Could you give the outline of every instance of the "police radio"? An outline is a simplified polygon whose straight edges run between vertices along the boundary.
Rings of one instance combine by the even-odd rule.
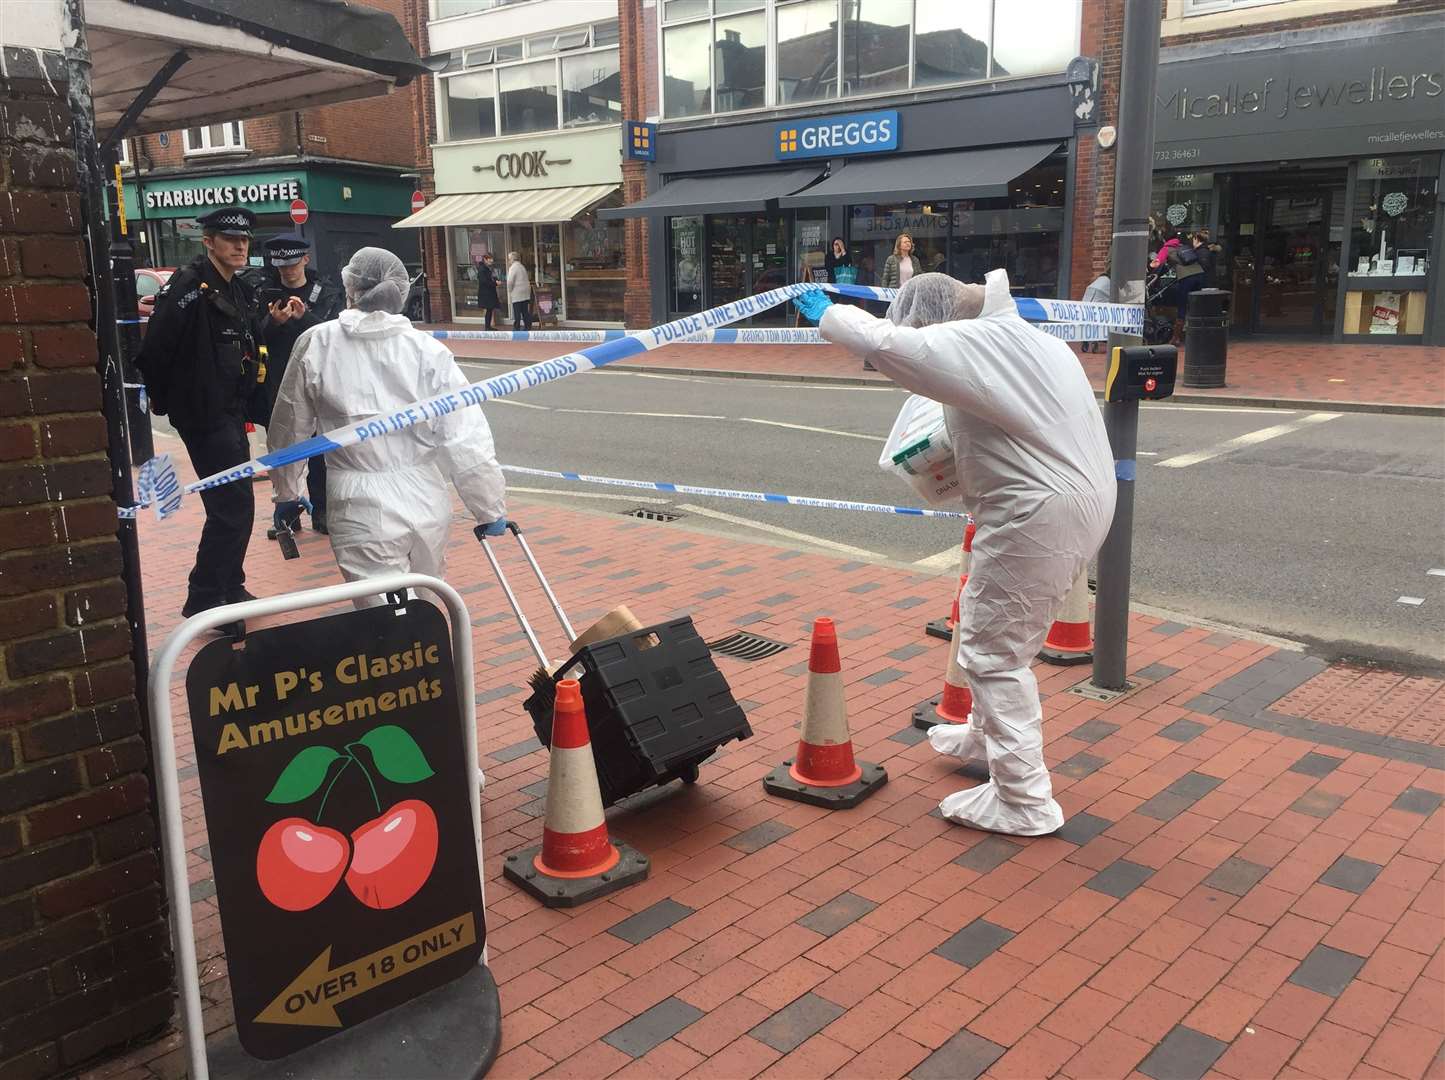
[[[1113,348],[1105,383],[1104,400],[1110,402],[1165,399],[1173,395],[1177,368],[1177,347],[1170,345],[1117,347]]]

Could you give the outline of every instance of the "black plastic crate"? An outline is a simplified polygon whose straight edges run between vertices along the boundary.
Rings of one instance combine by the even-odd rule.
[[[674,777],[695,782],[699,766],[723,743],[752,736],[749,722],[689,616],[585,646],[558,670],[566,671],[581,663],[580,682],[604,807]],[[540,743],[550,747],[553,715],[549,704],[534,694],[525,701]],[[657,642],[646,649],[640,645],[651,637]]]

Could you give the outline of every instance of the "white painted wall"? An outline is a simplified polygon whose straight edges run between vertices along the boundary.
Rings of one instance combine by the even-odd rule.
[[[58,50],[62,49],[62,31],[64,23],[64,8],[60,0],[0,0],[0,45],[28,48]]]
[[[429,23],[429,49],[433,54],[610,20],[618,17],[617,0],[534,0],[530,3],[509,5],[489,11],[453,17]],[[14,0],[0,0],[1,8]]]

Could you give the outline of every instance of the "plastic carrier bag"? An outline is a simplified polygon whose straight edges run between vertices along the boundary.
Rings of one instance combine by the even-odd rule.
[[[911,395],[904,404],[885,443],[879,462],[880,469],[897,475],[907,482],[924,501],[933,506],[947,506],[956,503],[959,497],[959,484],[951,441],[944,422],[943,407],[936,401],[917,395]]]

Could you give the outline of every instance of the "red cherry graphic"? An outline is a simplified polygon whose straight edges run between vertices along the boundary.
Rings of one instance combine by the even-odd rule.
[[[378,909],[389,909],[405,903],[422,887],[432,870],[438,850],[438,827],[434,811],[422,800],[408,799],[397,803],[382,815],[355,829],[352,834],[354,853],[344,879],[356,897],[367,906]]]
[[[304,911],[316,906],[333,891],[347,864],[350,845],[344,833],[315,825],[303,818],[292,817],[278,821],[267,830],[258,848],[256,869],[258,885],[271,904],[288,911]]]

